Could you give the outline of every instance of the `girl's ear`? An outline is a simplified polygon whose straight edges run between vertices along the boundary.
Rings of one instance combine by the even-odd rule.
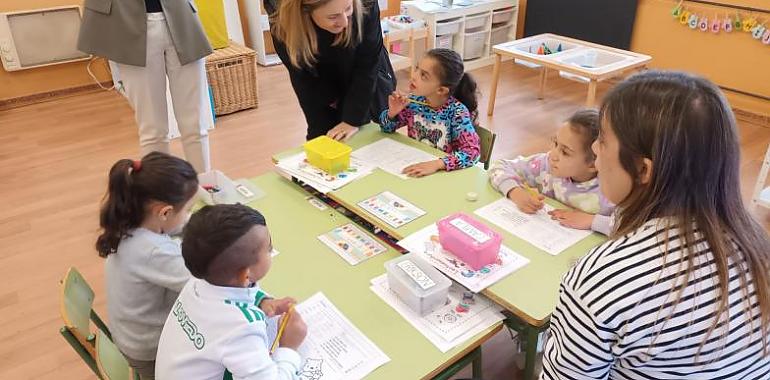
[[[173,206],[169,205],[164,205],[160,210],[160,215],[165,218],[169,217],[171,214],[173,210]]]
[[[639,166],[639,180],[643,185],[647,185],[651,181],[653,165],[652,167],[652,162],[649,158],[644,158]]]
[[[448,96],[450,93],[449,88],[445,86],[440,86],[436,91],[438,95],[443,96]]]

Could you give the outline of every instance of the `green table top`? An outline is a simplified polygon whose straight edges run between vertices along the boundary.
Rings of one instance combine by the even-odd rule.
[[[384,352],[392,360],[370,374],[366,379],[408,379],[431,378],[499,331],[501,324],[496,325],[447,353],[442,353],[399,314],[369,289],[371,279],[385,273],[384,262],[400,254],[389,246],[388,251],[355,266],[349,264],[316,238],[320,235],[351,221],[331,208],[321,211],[307,201],[308,194],[288,180],[274,173],[268,173],[250,180],[267,194],[248,205],[264,213],[273,241],[273,245],[281,253],[274,258],[272,267],[268,274],[260,283],[265,290],[278,297],[291,296],[301,301],[321,290],[346,317]]]
[[[403,238],[452,213],[462,211],[472,215],[475,210],[503,197],[490,184],[486,171],[478,166],[452,172],[441,172],[425,177],[405,180],[378,169],[371,174],[328,194],[333,199],[397,238]],[[558,288],[563,275],[577,259],[605,240],[604,236],[595,233],[556,256],[552,256],[491,223],[486,223],[504,236],[503,244],[529,259],[530,263],[487,289],[483,293],[531,325],[539,326],[545,323],[558,302]],[[427,214],[395,230],[357,206],[358,202],[386,190],[425,210]],[[354,150],[383,138],[391,138],[439,156],[443,153],[404,135],[382,133],[377,125],[372,124],[362,128],[348,143]],[[274,160],[299,152],[299,148],[276,155]],[[468,192],[478,193],[477,201],[472,202],[465,199]],[[555,206],[560,206],[556,201],[549,200]]]

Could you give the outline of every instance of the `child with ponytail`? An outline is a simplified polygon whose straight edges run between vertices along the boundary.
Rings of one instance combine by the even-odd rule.
[[[105,270],[109,324],[114,342],[127,358],[130,364],[143,380],[154,378],[154,365],[160,335],[167,316],[177,296],[190,277],[182,256],[180,244],[169,236],[179,233],[190,215],[198,187],[196,170],[187,161],[159,152],[151,152],[139,161],[123,159],[115,163],[110,170],[108,190],[100,212],[100,224],[102,231],[96,242],[96,249],[101,257],[106,257]]]
[[[380,117],[381,127],[384,132],[391,133],[406,125],[410,137],[448,153],[444,158],[411,165],[403,170],[404,174],[413,177],[421,177],[442,170],[448,171],[466,168],[474,165],[480,157],[480,141],[475,129],[477,110],[477,85],[471,76],[465,72],[462,58],[454,50],[439,48],[428,51],[418,64],[410,81],[410,96],[396,91],[389,98],[389,109],[383,111]]]

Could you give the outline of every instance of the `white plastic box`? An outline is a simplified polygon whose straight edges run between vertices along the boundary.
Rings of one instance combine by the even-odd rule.
[[[222,204],[245,204],[260,198],[265,194],[259,188],[246,179],[234,181],[218,170],[213,170],[198,175],[199,184],[198,195],[207,205]],[[210,190],[211,187],[216,187],[216,191]]]
[[[492,15],[492,24],[507,24],[512,20],[512,16],[516,8],[512,7],[513,8],[502,9],[494,11]]]
[[[455,34],[460,32],[461,24],[461,19],[451,20],[439,22],[436,23],[436,29],[435,33],[437,36],[451,34]]]
[[[419,315],[424,316],[445,304],[452,281],[424,260],[414,254],[410,253],[389,261],[385,263],[389,287],[400,299]]]
[[[455,34],[448,34],[446,35],[437,36],[436,38],[436,42],[435,47],[438,48],[453,49],[454,38]]]
[[[510,32],[512,25],[508,24],[509,25],[504,25],[493,27],[491,33],[491,44],[492,46],[503,43],[508,42]]]
[[[465,37],[463,59],[468,60],[479,58],[483,55],[486,43],[487,33],[488,32],[482,31],[481,32],[471,33],[467,33]]]
[[[467,16],[465,20],[465,32],[475,32],[480,31],[485,29],[488,19],[489,21],[490,15],[488,14],[482,14],[478,15]]]

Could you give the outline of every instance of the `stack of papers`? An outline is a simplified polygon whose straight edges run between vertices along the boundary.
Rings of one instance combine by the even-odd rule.
[[[378,167],[383,170],[404,179],[409,178],[402,173],[403,169],[408,166],[414,164],[438,159],[438,157],[426,152],[386,137],[356,150],[352,152],[351,156],[371,166]]]
[[[562,226],[547,214],[555,208],[547,204],[535,214],[528,214],[521,212],[513,202],[504,197],[479,209],[475,213],[514,235],[528,242],[534,246],[552,255],[556,255],[587,237],[593,232],[589,230],[578,230]]]
[[[398,296],[390,290],[387,279],[387,273],[371,280],[371,290],[393,308],[442,352],[446,352],[496,324],[504,319],[499,307],[485,297],[465,291],[461,286],[453,283],[449,290],[447,303],[443,306],[425,316],[421,316],[400,300]]]
[[[397,242],[400,246],[412,253],[418,255],[452,279],[476,294],[529,263],[528,259],[520,255],[503,245],[500,249],[497,261],[476,271],[469,267],[454,255],[442,248],[438,238],[438,229],[436,224],[432,224]]]
[[[351,156],[349,168],[345,171],[335,175],[331,175],[322,170],[310,165],[306,160],[306,154],[302,152],[279,161],[276,165],[279,170],[287,174],[304,182],[324,194],[342,187],[355,180],[371,173],[374,167],[352,157]]]

